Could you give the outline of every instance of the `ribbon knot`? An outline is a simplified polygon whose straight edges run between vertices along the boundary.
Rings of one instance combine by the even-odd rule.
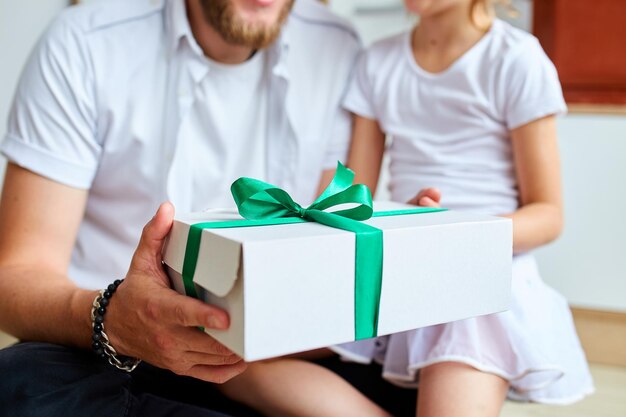
[[[317,218],[319,213],[333,207],[351,203],[357,205],[351,208],[325,213],[360,221],[369,219],[373,212],[373,206],[371,193],[368,187],[362,184],[353,185],[354,173],[348,168],[339,163],[335,175],[331,182],[320,196],[309,206],[304,208],[294,201],[288,193],[273,185],[252,178],[242,177],[235,181],[230,188],[241,217],[251,220],[258,220],[282,217],[300,217],[322,223]]]
[[[297,208],[298,212],[298,216],[302,218],[306,218],[307,213],[307,209],[306,209],[301,206],[299,204]]]

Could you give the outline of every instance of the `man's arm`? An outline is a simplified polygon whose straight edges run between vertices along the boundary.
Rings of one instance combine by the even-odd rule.
[[[0,206],[0,302],[0,328],[23,340],[47,341],[66,345],[86,347],[90,345],[90,305],[97,292],[78,289],[66,276],[73,245],[86,203],[87,191],[72,188],[41,177],[13,164],[8,164]]]
[[[67,276],[71,253],[86,204],[87,192],[60,184],[12,164],[8,165],[0,207],[0,328],[23,340],[45,341],[69,346],[90,347],[92,330],[90,316],[91,306],[97,292],[77,288]],[[124,283],[118,289],[107,310],[105,324],[111,343],[120,354],[138,357],[160,367],[208,381],[223,382],[243,371],[246,367],[242,360],[196,327],[224,329],[228,327],[228,315],[221,310],[197,300],[177,294],[169,287],[167,278],[161,266],[161,247],[173,221],[173,206],[165,203],[145,228]],[[107,248],[86,248],[86,250],[105,251]]]

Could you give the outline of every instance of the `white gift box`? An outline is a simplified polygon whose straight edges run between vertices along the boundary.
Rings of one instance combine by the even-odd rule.
[[[312,222],[282,225],[202,230],[197,264],[193,280],[200,299],[227,310],[232,324],[227,331],[206,329],[207,333],[249,362],[351,341],[355,339],[355,233]],[[384,247],[382,285],[378,321],[378,336],[502,311],[508,308],[510,297],[512,250],[512,227],[510,219],[452,211],[370,218],[365,223],[383,230]],[[177,216],[164,249],[163,258],[174,288],[185,295],[182,277],[184,259],[190,225],[205,222],[241,219],[234,211],[217,210]],[[376,211],[415,208],[401,204],[376,202]]]

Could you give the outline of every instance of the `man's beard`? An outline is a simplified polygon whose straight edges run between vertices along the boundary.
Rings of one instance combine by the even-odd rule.
[[[295,0],[288,0],[280,11],[278,18],[273,24],[269,25],[248,23],[242,20],[237,14],[229,0],[201,0],[202,7],[207,21],[221,36],[227,42],[235,45],[246,46],[255,49],[261,49],[267,47],[275,41],[280,33],[281,28],[289,13],[293,5]]]

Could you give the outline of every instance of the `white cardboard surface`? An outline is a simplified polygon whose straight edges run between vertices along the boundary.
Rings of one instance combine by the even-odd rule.
[[[199,258],[194,281],[204,300],[228,310],[232,325],[228,331],[206,331],[248,361],[263,359],[349,341],[354,339],[354,234],[314,223],[289,225],[203,230]],[[509,307],[512,249],[511,223],[509,219],[450,211],[434,213],[373,218],[365,222],[384,231],[383,279],[378,334],[382,335],[504,310]],[[180,279],[189,224],[238,218],[232,214],[220,211],[179,216],[176,220],[164,251],[164,260],[175,288],[184,294]],[[410,207],[393,203],[376,203],[376,211]]]

